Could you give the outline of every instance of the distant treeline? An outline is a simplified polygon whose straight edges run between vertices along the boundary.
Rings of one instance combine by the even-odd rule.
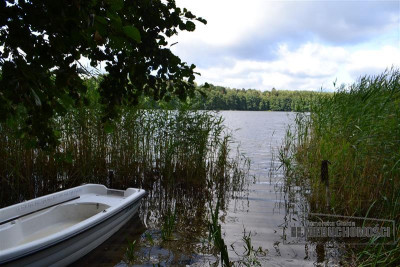
[[[210,85],[207,87],[198,87],[198,91],[195,97],[191,99],[192,104],[196,109],[213,110],[239,110],[262,111],[309,111],[311,104],[317,95],[326,94],[331,94],[312,91],[295,91],[277,90],[273,88],[271,91],[261,91],[253,89],[232,89],[219,86]]]

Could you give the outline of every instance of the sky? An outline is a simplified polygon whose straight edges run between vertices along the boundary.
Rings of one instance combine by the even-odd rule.
[[[183,60],[197,66],[196,71],[202,74],[195,79],[198,84],[208,83],[233,88],[258,89],[263,91],[275,88],[279,90],[319,90],[330,91],[341,84],[351,84],[363,75],[376,75],[393,66],[400,67],[400,1],[284,1],[250,0],[176,0],[177,7],[186,8],[196,15],[204,18],[208,21],[207,25],[196,23],[197,27],[194,32],[182,32],[170,40],[170,44],[179,42],[170,49]]]

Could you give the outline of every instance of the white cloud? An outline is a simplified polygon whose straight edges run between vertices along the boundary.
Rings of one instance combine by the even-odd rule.
[[[400,1],[277,1],[253,0],[245,2],[240,0],[204,0],[200,1],[186,0],[177,0],[177,6],[189,8],[195,15],[201,16],[208,20],[207,26],[199,24],[195,32],[184,32],[172,40],[180,42],[172,50],[185,61],[196,64],[202,76],[196,79],[198,83],[209,82],[230,87],[268,89],[275,87],[281,89],[297,89],[316,90],[322,87],[331,87],[333,81],[337,78],[339,83],[349,83],[355,81],[362,74],[376,74],[393,65],[399,67],[400,57]]]
[[[253,0],[251,4],[247,2],[239,0],[223,1],[218,1],[204,0],[200,1],[186,0],[177,1],[177,7],[185,7],[194,12],[195,15],[204,17],[207,21],[207,25],[205,26],[198,22],[196,32],[184,32],[176,39],[181,42],[194,44],[193,43],[200,41],[205,44],[216,46],[223,46],[232,44],[236,42],[243,42],[243,38],[247,37],[249,31],[255,31],[265,19],[266,15],[264,12],[260,12],[260,10],[267,10],[268,1],[257,0]]]
[[[278,89],[303,90],[317,90],[321,88],[332,89],[333,82],[337,79],[339,83],[350,83],[356,80],[359,75],[368,74],[377,74],[392,66],[396,62],[400,62],[400,49],[393,46],[385,46],[374,50],[370,49],[366,49],[354,51],[342,47],[332,46],[326,46],[315,43],[307,43],[296,49],[290,50],[287,45],[283,44],[278,48],[276,60],[266,61],[236,60],[232,66],[220,66],[200,69],[202,75],[198,80],[199,83],[209,82],[214,84],[237,88],[255,88],[263,90],[270,89],[274,87]]]
[[[294,75],[313,76],[326,76],[332,74],[338,67],[341,62],[345,61],[346,55],[347,54],[345,49],[340,47],[331,47],[313,43],[307,43],[296,50],[290,52],[286,45],[282,45],[279,50],[279,60],[273,62],[275,68]]]
[[[348,70],[352,74],[357,76],[364,72],[368,71],[371,74],[377,74],[384,69],[400,63],[400,47],[395,47],[386,45],[379,49],[375,50],[371,49],[359,50],[352,53],[349,59]]]

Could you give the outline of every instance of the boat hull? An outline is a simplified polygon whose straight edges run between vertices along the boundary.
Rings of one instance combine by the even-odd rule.
[[[95,221],[78,232],[73,232],[68,236],[62,238],[53,243],[32,251],[25,251],[24,254],[17,255],[2,262],[0,257],[0,266],[65,266],[74,262],[88,253],[104,242],[116,232],[128,221],[133,217],[138,210],[142,196],[140,197],[120,208],[120,209],[109,216],[105,216],[100,220]]]

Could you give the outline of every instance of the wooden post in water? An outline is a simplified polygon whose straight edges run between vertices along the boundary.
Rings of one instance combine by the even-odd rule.
[[[109,188],[113,188],[113,181],[114,175],[114,171],[110,170],[109,171],[108,176],[109,180],[108,178],[109,186]]]
[[[326,205],[329,210],[330,207],[330,199],[329,180],[329,170],[328,166],[330,163],[330,161],[328,160],[323,160],[321,164],[321,179],[322,183],[324,183],[326,191]]]
[[[320,242],[318,242],[316,246],[316,249],[315,249],[317,256],[317,263],[321,263],[321,264],[325,263],[325,244]],[[320,266],[325,266],[323,265],[317,265]]]

